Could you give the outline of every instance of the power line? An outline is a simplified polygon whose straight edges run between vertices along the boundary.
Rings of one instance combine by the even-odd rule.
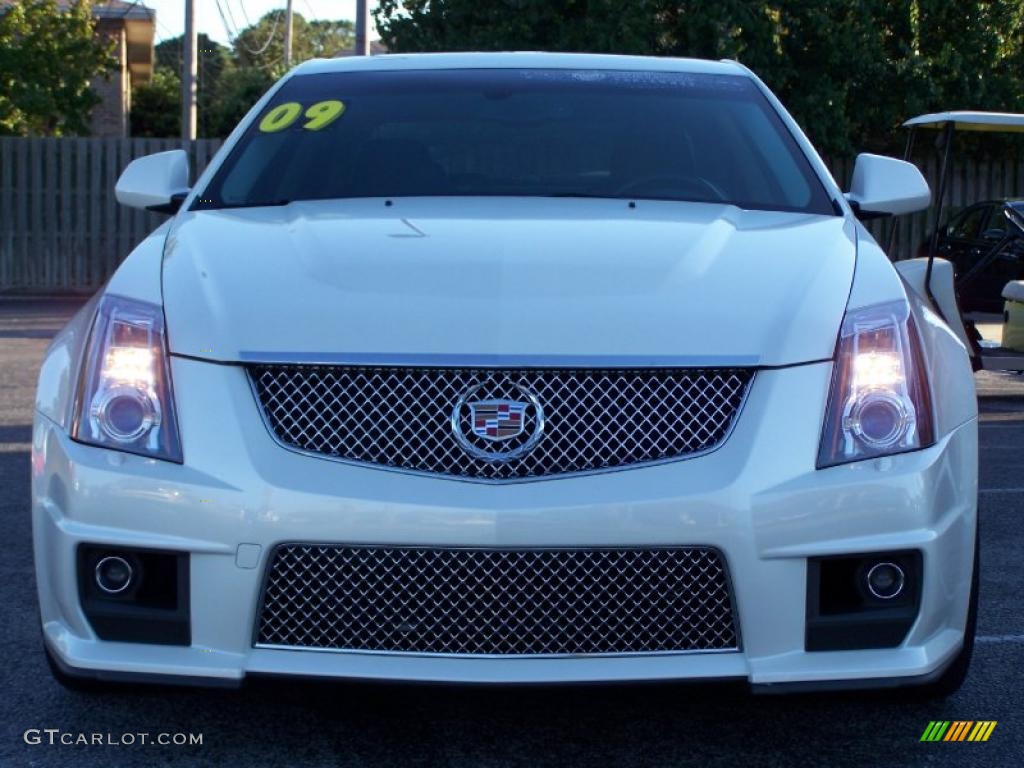
[[[156,16],[156,34],[160,42],[161,42],[178,37],[167,25],[160,21],[159,16]],[[163,33],[159,32],[162,28]]]
[[[246,12],[244,0],[239,0],[239,4],[242,15],[246,23],[247,27],[252,26],[252,23]]]
[[[123,18],[137,6],[141,0],[135,0],[122,12],[120,17]]]
[[[233,42],[238,35],[238,31],[232,27],[228,22],[221,4],[220,0],[215,0],[215,3],[224,28],[230,42]]]
[[[274,15],[272,27],[265,43],[259,48],[254,50],[247,45],[244,39],[241,35],[236,33],[234,40],[231,42],[240,42],[241,46],[251,55],[256,56],[262,55],[268,48],[273,40],[277,30],[278,25],[285,12],[279,11]],[[220,12],[220,0],[215,0]],[[223,13],[221,10],[222,18],[223,20]]]
[[[262,65],[265,69],[269,71],[273,71],[279,64],[283,64],[283,52],[279,55],[270,60],[264,61]]]
[[[230,18],[231,23],[235,30],[237,35],[239,28],[232,11],[230,2],[227,0],[225,0],[224,5],[226,9],[228,18]]]

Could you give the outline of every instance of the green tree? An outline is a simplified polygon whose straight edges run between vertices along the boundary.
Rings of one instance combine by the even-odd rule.
[[[377,27],[389,50],[397,52],[459,50],[537,50],[606,52],[738,59],[756,72],[775,91],[824,153],[844,154],[864,148],[891,152],[903,141],[897,129],[902,120],[921,112],[960,108],[1024,111],[1024,6],[1022,0],[792,0],[769,2],[759,0],[490,0],[382,0],[375,14]]]
[[[283,12],[273,11],[239,32],[231,47],[221,46],[203,34],[198,35],[198,73],[197,94],[198,134],[203,137],[225,137],[283,72]],[[177,135],[180,131],[180,74],[184,38],[176,37],[156,45],[156,68],[153,82],[137,90],[132,109],[132,129],[134,134],[145,136]],[[353,24],[348,21],[307,21],[299,14],[295,14],[293,24],[293,61],[297,63],[313,57],[329,57],[352,46],[354,38]]]
[[[181,132],[181,79],[171,68],[157,67],[150,83],[137,87],[133,92],[130,116],[130,132],[132,136],[162,138],[179,136]]]
[[[499,50],[538,50],[592,52],[649,53],[655,49],[659,33],[658,16],[664,3],[656,0],[456,0],[382,0],[374,13],[378,31],[389,51],[404,52]]]
[[[221,94],[221,79],[224,73],[233,66],[231,58],[233,50],[212,40],[203,32],[197,35],[197,120],[198,136],[205,137],[220,135],[214,127],[212,117]],[[183,35],[162,41],[155,47],[155,76],[152,86],[163,95],[170,95],[171,79],[178,84],[179,91],[174,97],[175,107],[173,124],[180,126],[180,78],[183,56]],[[133,134],[137,134],[134,125],[140,126],[137,135],[170,136],[178,135],[180,128],[169,134],[161,134],[153,131],[164,130],[172,123],[162,115],[149,112],[150,108],[159,108],[160,103],[153,98],[156,93],[148,88],[146,101],[140,106],[133,96],[132,116]],[[157,76],[161,77],[161,82],[157,83]]]
[[[260,68],[244,68],[232,67],[226,71],[221,79],[219,92],[216,101],[210,108],[208,118],[209,136],[222,137],[227,136],[230,132],[274,82],[274,77]]]
[[[110,71],[114,64],[108,45],[95,37],[90,3],[80,0],[58,7],[56,0],[16,0],[0,10],[0,133],[15,135],[49,135],[84,134],[88,132],[90,111],[99,100],[89,88],[90,81]]]
[[[267,13],[253,24],[241,30],[234,40],[229,65],[219,74],[213,100],[207,108],[207,122],[202,116],[203,110],[200,104],[200,122],[206,126],[207,136],[226,136],[283,72],[283,11],[276,10]],[[345,20],[330,21],[322,20],[308,21],[300,13],[293,15],[292,60],[294,64],[316,57],[333,57],[340,51],[352,48],[354,40],[354,28],[352,22]]]
[[[283,45],[284,13],[281,9],[269,12],[252,25],[241,30],[234,41],[234,60],[239,68],[255,67],[275,77],[283,73],[284,50]],[[317,57],[333,57],[340,51],[352,48],[354,40],[354,28],[352,22],[346,20],[332,21],[307,21],[301,14],[293,13],[292,55],[293,64]]]

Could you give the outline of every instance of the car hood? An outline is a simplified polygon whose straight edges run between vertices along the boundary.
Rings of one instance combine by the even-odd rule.
[[[281,207],[185,212],[176,221],[165,246],[163,288],[171,352],[222,361],[447,361],[532,359],[567,364],[575,360],[686,365],[783,365],[830,358],[852,282],[855,258],[854,226],[841,217],[740,209],[733,206],[695,203],[568,199],[419,199],[300,202]]]

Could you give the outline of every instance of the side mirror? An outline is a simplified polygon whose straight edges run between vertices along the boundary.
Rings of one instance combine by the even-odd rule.
[[[172,150],[141,157],[131,162],[125,169],[116,183],[115,195],[118,202],[127,206],[165,213],[176,213],[189,191],[189,166],[187,153],[182,150]]]
[[[859,155],[856,159],[850,191],[845,195],[858,217],[864,219],[887,215],[897,215],[909,213],[927,208],[932,198],[928,184],[916,166],[907,162],[888,157],[864,153]]]
[[[990,241],[1000,241],[1006,234],[1005,230],[998,228],[989,228],[983,232],[981,236],[983,240]]]

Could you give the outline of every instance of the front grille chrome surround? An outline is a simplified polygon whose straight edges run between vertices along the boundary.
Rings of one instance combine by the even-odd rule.
[[[359,546],[292,543],[279,545],[271,555],[258,610],[254,642],[255,647],[458,656],[568,656],[739,651],[740,645],[726,563],[718,550],[709,547],[508,549]]]
[[[603,471],[698,456],[720,447],[733,428],[754,376],[753,368],[492,369],[488,368],[430,368],[273,364],[248,365],[250,380],[268,429],[281,445],[310,455],[404,471],[434,474],[470,480],[500,482],[536,479],[559,474]],[[543,434],[528,451],[509,460],[487,460],[462,448],[453,428],[460,424],[464,440],[473,441],[469,408],[456,409],[466,391],[478,399],[526,400],[535,395],[543,410]],[[524,413],[524,432],[503,446],[513,453],[541,427],[538,409],[530,404]],[[494,450],[494,445],[479,441],[478,449]]]

